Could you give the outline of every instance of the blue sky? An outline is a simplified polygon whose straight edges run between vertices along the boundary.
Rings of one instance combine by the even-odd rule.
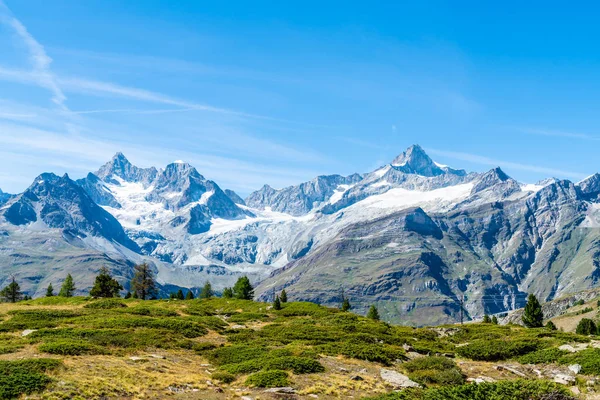
[[[420,143],[437,162],[474,171],[484,171],[498,165],[516,179],[528,183],[552,176],[577,181],[598,170],[600,89],[599,7],[592,3],[557,7],[548,2],[399,2],[301,2],[93,1],[0,0],[0,189],[10,192],[23,191],[41,171],[68,172],[74,179],[96,169],[119,150],[139,166],[162,166],[176,159],[186,160],[220,185],[245,194],[267,183],[277,188],[307,180],[319,174],[367,172],[387,162],[411,144]]]

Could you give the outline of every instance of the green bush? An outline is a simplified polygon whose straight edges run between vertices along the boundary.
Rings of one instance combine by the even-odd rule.
[[[195,352],[200,353],[202,353],[206,351],[212,350],[216,348],[216,345],[212,343],[208,342],[202,342],[198,343],[195,343],[192,348]]]
[[[228,322],[232,323],[236,323],[238,324],[247,322],[252,321],[265,321],[269,319],[268,315],[260,313],[238,313],[240,314],[235,314],[230,317],[228,321]]]
[[[31,329],[52,328],[58,326],[59,322],[82,315],[78,312],[67,310],[49,310],[34,309],[30,310],[15,310],[8,313],[12,315],[12,318],[7,321],[0,323],[0,332],[8,332],[26,329]]]
[[[59,341],[44,343],[38,347],[39,351],[51,354],[66,355],[72,356],[77,355],[83,355],[106,354],[110,353],[104,347],[98,346],[85,341],[60,340]]]
[[[438,370],[442,371],[448,369],[457,368],[456,363],[452,360],[445,357],[420,357],[407,362],[402,364],[403,368],[409,372],[413,372],[419,370]]]
[[[519,357],[517,361],[523,364],[548,364],[557,362],[560,358],[568,353],[568,352],[560,350],[557,348],[549,348],[532,352]]]
[[[264,347],[260,347],[249,345],[234,345],[230,346],[226,346],[218,348],[206,354],[210,361],[218,365],[235,364],[245,362],[249,360],[259,358],[267,354],[269,350]]]
[[[84,305],[84,308],[95,309],[107,309],[122,308],[126,308],[127,306],[121,299],[114,298],[101,299],[103,300],[94,301]]]
[[[576,333],[582,335],[590,335],[594,334],[594,336],[597,332],[597,328],[596,325],[592,320],[587,318],[582,318],[579,322],[576,328]]]
[[[343,355],[347,357],[352,358],[370,361],[379,362],[385,365],[389,365],[397,359],[401,359],[404,358],[404,351],[401,349],[386,345],[380,344],[368,344],[340,342],[325,345],[317,346],[316,350],[328,355]]]
[[[576,353],[566,354],[557,361],[561,364],[572,364],[576,363],[581,365],[582,368],[581,373],[585,374],[594,375],[600,375],[600,349],[591,348],[593,349],[587,349]]]
[[[392,393],[371,398],[373,400],[484,400],[542,400],[546,399],[567,400],[575,400],[568,392],[565,388],[552,382],[540,380],[506,380],[493,383],[468,384],[427,389],[407,389],[403,391]]]
[[[272,359],[266,361],[264,365],[264,370],[289,370],[296,374],[304,374],[325,372],[325,368],[316,360],[309,358],[290,356],[285,357],[280,357]]]
[[[136,315],[148,316],[159,317],[176,317],[180,315],[177,312],[163,308],[159,307],[154,307],[143,305],[138,305],[138,306],[127,308],[126,310],[122,310],[123,312]]]
[[[463,357],[478,361],[496,361],[509,359],[535,351],[539,349],[540,345],[539,341],[529,340],[477,340],[456,349],[457,353]]]
[[[288,386],[289,384],[288,373],[284,371],[278,370],[271,370],[267,371],[263,371],[250,375],[245,382],[246,386],[267,388]]]
[[[215,380],[222,382],[227,384],[232,382],[236,379],[234,375],[230,373],[223,371],[217,371],[213,373],[211,377]]]
[[[410,379],[425,386],[432,385],[460,385],[464,383],[465,379],[460,370],[454,368],[446,370],[435,370],[431,369],[414,371],[408,375]]]
[[[47,359],[28,359],[30,360],[10,361],[0,361],[0,400],[17,398],[24,394],[29,394],[42,391],[51,383],[52,379],[43,373],[56,368],[62,364],[59,360]]]

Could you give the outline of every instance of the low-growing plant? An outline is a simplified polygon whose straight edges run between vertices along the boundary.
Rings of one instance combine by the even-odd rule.
[[[561,350],[557,348],[549,348],[535,351],[521,356],[517,359],[520,363],[525,364],[548,364],[557,362],[560,358],[568,353],[568,352]]]
[[[262,371],[255,373],[251,375],[246,379],[245,384],[252,387],[256,387],[267,388],[289,386],[289,377],[287,372],[279,370],[269,370],[267,371]]]
[[[402,349],[387,345],[376,343],[378,344],[353,343],[339,342],[325,345],[317,346],[316,350],[328,355],[343,355],[347,357],[363,360],[377,362],[381,363],[385,365],[389,365],[397,359],[404,359],[404,352]]]
[[[83,355],[108,354],[109,352],[106,348],[92,344],[88,342],[84,341],[61,340],[52,342],[44,343],[38,347],[39,351],[51,354],[66,355],[70,356]]]
[[[580,372],[584,374],[595,375],[600,375],[600,349],[593,348],[587,349],[574,353],[567,354],[561,357],[558,361],[561,364],[569,365],[570,364],[580,364],[582,368]]]
[[[126,308],[127,306],[122,300],[115,298],[106,298],[108,299],[103,299],[91,302],[85,305],[84,304],[84,308],[97,309],[107,309],[122,308]]]
[[[516,357],[538,350],[541,345],[539,341],[529,340],[476,340],[466,345],[457,348],[457,353],[463,357],[478,361],[495,361],[504,360]]]
[[[227,384],[232,382],[235,381],[236,377],[232,374],[228,372],[224,371],[217,371],[212,374],[213,379]]]
[[[0,399],[11,399],[19,397],[24,394],[30,394],[42,391],[52,382],[52,379],[43,373],[57,368],[62,364],[59,360],[49,359],[26,359],[28,360],[10,361],[0,361]]]
[[[506,380],[493,383],[470,384],[424,389],[408,389],[398,392],[383,395],[371,398],[371,400],[477,400],[481,399],[490,400],[543,400],[547,399],[558,400],[575,400],[564,387],[552,382],[540,380]]]

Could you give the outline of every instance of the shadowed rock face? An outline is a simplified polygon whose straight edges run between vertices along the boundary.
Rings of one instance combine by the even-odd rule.
[[[50,173],[44,173],[38,177],[30,187],[22,194],[13,199],[5,210],[3,214],[7,221],[15,225],[22,225],[41,220],[48,228],[57,228],[72,234],[83,236],[89,235],[102,237],[120,244],[133,250],[138,250],[137,246],[125,233],[118,221],[110,214],[95,203],[86,192],[66,175],[59,177]]]
[[[308,182],[295,186],[291,186],[280,190],[276,190],[266,185],[258,191],[251,194],[246,199],[246,204],[251,207],[261,209],[269,206],[273,210],[297,216],[305,214],[315,208],[321,203],[329,199],[340,185],[354,185],[363,178],[358,174],[355,174],[345,177],[338,175],[320,176]]]
[[[5,193],[0,189],[0,206],[7,202],[12,196],[11,194]]]
[[[225,189],[224,192],[235,204],[244,205],[246,205],[245,201],[234,191],[229,189]]]
[[[111,160],[97,171],[95,175],[102,180],[107,181],[111,181],[111,178],[115,176],[129,182],[139,182],[148,185],[156,178],[158,171],[154,167],[143,169],[145,168],[139,168],[131,164],[127,158],[119,151]]]

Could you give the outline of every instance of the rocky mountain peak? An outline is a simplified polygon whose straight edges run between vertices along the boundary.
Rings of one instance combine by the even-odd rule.
[[[578,185],[583,195],[589,198],[593,198],[595,197],[600,198],[600,173],[597,173],[589,177],[578,183]]]
[[[117,152],[110,161],[105,164],[94,174],[101,179],[108,182],[113,182],[115,176],[120,178],[128,182],[140,182],[146,184],[148,184],[154,180],[158,172],[154,167],[146,168],[140,168],[130,163],[123,153]]]
[[[167,165],[161,175],[166,179],[170,181],[174,181],[184,179],[190,177],[202,180],[206,179],[192,166],[188,163],[181,161],[177,161]]]
[[[408,149],[398,156],[392,161],[391,165],[402,172],[410,174],[415,174],[428,177],[436,176],[444,174],[446,172],[439,167],[435,163],[419,145],[411,145]]]

